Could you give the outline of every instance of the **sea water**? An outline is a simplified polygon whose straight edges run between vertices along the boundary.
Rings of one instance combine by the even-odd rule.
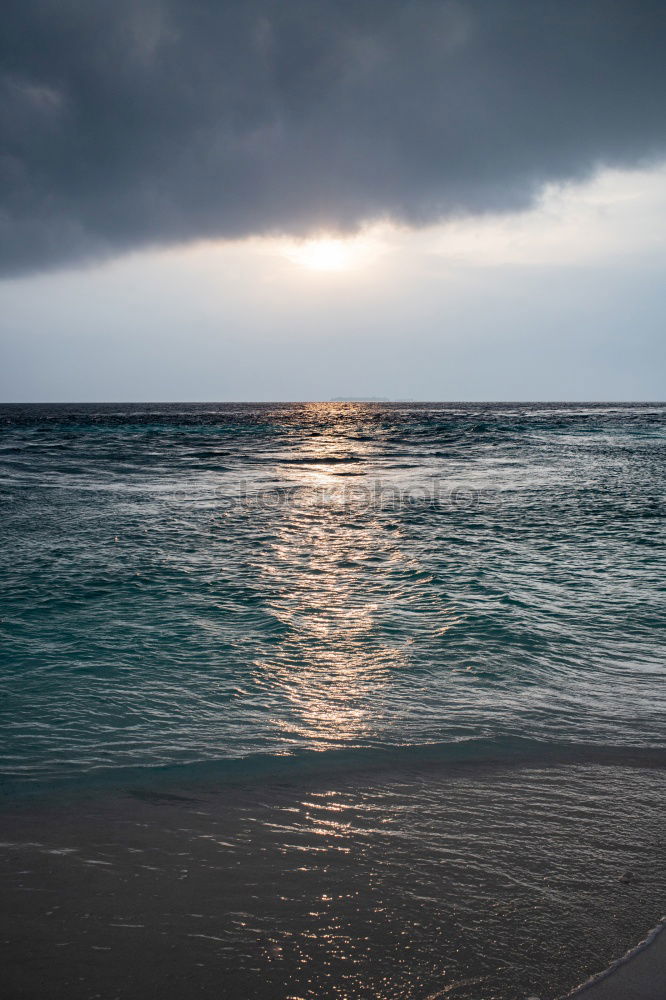
[[[215,817],[195,837],[220,840],[248,856],[220,864],[246,918],[226,917],[232,904],[201,903],[216,926],[180,932],[198,943],[219,939],[213,993],[231,997],[424,997],[455,986],[455,997],[521,997],[548,967],[552,977],[583,930],[589,939],[616,897],[626,895],[607,949],[627,945],[642,924],[660,916],[658,852],[665,738],[664,630],[666,406],[657,404],[313,404],[18,405],[0,407],[2,734],[0,768],[7,809],[30,796],[106,793],[117,818],[131,795],[155,809],[174,808]],[[81,817],[77,833],[45,847],[71,859],[97,836]],[[218,830],[221,806],[189,807],[214,790],[223,795],[226,835]],[[186,836],[188,864],[199,880],[208,868]],[[122,871],[123,836],[116,830],[116,849],[100,860]],[[588,884],[576,906],[559,883]],[[500,941],[491,971],[484,963],[492,930]],[[249,876],[259,859],[268,886],[263,894]],[[186,786],[185,806],[168,806],[170,789]],[[580,949],[563,986],[587,967]],[[536,933],[541,951],[528,959],[522,945]],[[261,830],[248,854],[246,820]],[[643,882],[632,884],[638,858],[647,858]],[[316,880],[309,873],[323,850],[327,859]],[[165,898],[157,922],[177,904]]]

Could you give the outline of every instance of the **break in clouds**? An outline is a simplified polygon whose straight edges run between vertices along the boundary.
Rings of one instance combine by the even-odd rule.
[[[385,216],[417,225],[456,213],[513,210],[526,206],[545,182],[581,177],[603,164],[629,166],[665,152],[666,4],[649,0],[4,0],[0,44],[0,271],[7,274],[93,258],[149,245],[206,237],[353,228],[363,222]]]

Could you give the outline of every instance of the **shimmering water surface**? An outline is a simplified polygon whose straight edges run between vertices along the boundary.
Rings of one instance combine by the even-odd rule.
[[[663,820],[666,771],[571,765],[564,767],[369,772],[350,781],[349,777],[212,791],[98,797],[34,813],[32,808],[2,821],[0,946],[5,996],[33,1000],[143,1000],[146,996],[219,1000],[519,1000],[557,998],[631,948],[661,917],[666,889],[666,843]]]
[[[118,767],[213,761],[289,751],[503,740],[517,736],[557,743],[661,745],[664,735],[664,489],[666,482],[666,407],[654,405],[149,405],[1,407],[2,697],[7,710],[1,767],[5,778],[28,780]]]
[[[115,405],[0,406],[2,708],[0,877],[7,896],[3,963],[12,999],[216,996],[220,1000],[493,1000],[556,997],[635,943],[665,910],[666,685],[664,679],[666,405],[463,404]]]

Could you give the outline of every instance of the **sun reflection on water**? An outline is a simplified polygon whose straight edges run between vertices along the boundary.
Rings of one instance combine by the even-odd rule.
[[[439,586],[433,586],[429,550],[412,544],[410,513],[377,502],[375,490],[387,461],[386,443],[375,430],[378,409],[348,403],[302,404],[297,411],[299,431],[295,437],[289,425],[282,425],[283,413],[278,407],[269,414],[276,427],[275,443],[265,453],[256,497],[268,496],[271,502],[250,511],[252,534],[261,534],[261,544],[254,548],[247,566],[256,593],[261,594],[261,620],[269,637],[252,659],[251,681],[262,726],[268,723],[282,752],[304,746],[319,750],[382,744],[397,712],[407,719],[396,741],[410,741],[409,712],[423,716],[418,675],[436,663],[447,630],[461,618]],[[407,465],[397,474],[414,488],[413,467]],[[282,484],[279,497],[273,484]]]
[[[385,598],[385,580],[380,587],[373,577],[379,564],[398,558],[399,537],[388,537],[372,513],[359,517],[352,504],[335,502],[342,466],[363,466],[369,446],[360,441],[352,454],[341,448],[335,432],[335,411],[333,407],[329,434],[309,441],[292,454],[287,474],[295,485],[307,491],[316,488],[318,501],[310,505],[302,500],[285,510],[276,541],[267,548],[261,561],[261,572],[274,596],[269,609],[286,629],[273,658],[255,662],[256,669],[285,695],[291,711],[273,720],[276,727],[296,741],[306,736],[324,747],[371,738],[373,730],[373,700],[382,703],[379,693],[389,684],[391,673],[404,665],[405,640],[390,644],[378,627]]]

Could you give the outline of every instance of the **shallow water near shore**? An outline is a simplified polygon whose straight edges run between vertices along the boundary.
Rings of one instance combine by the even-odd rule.
[[[308,1000],[421,1000],[451,996],[461,1000],[553,1000],[630,948],[660,918],[666,887],[666,841],[663,820],[666,770],[603,765],[472,766],[378,770],[352,775],[215,788],[201,785],[90,795],[69,803],[22,801],[0,815],[5,980],[12,997],[139,998],[149,995]]]
[[[10,917],[3,930],[13,997],[213,996],[235,1000],[427,1000],[516,1000],[557,997],[626,951],[661,917],[664,907],[664,755],[666,748],[663,615],[666,406],[655,404],[373,404],[0,406],[2,712],[0,854]]]

